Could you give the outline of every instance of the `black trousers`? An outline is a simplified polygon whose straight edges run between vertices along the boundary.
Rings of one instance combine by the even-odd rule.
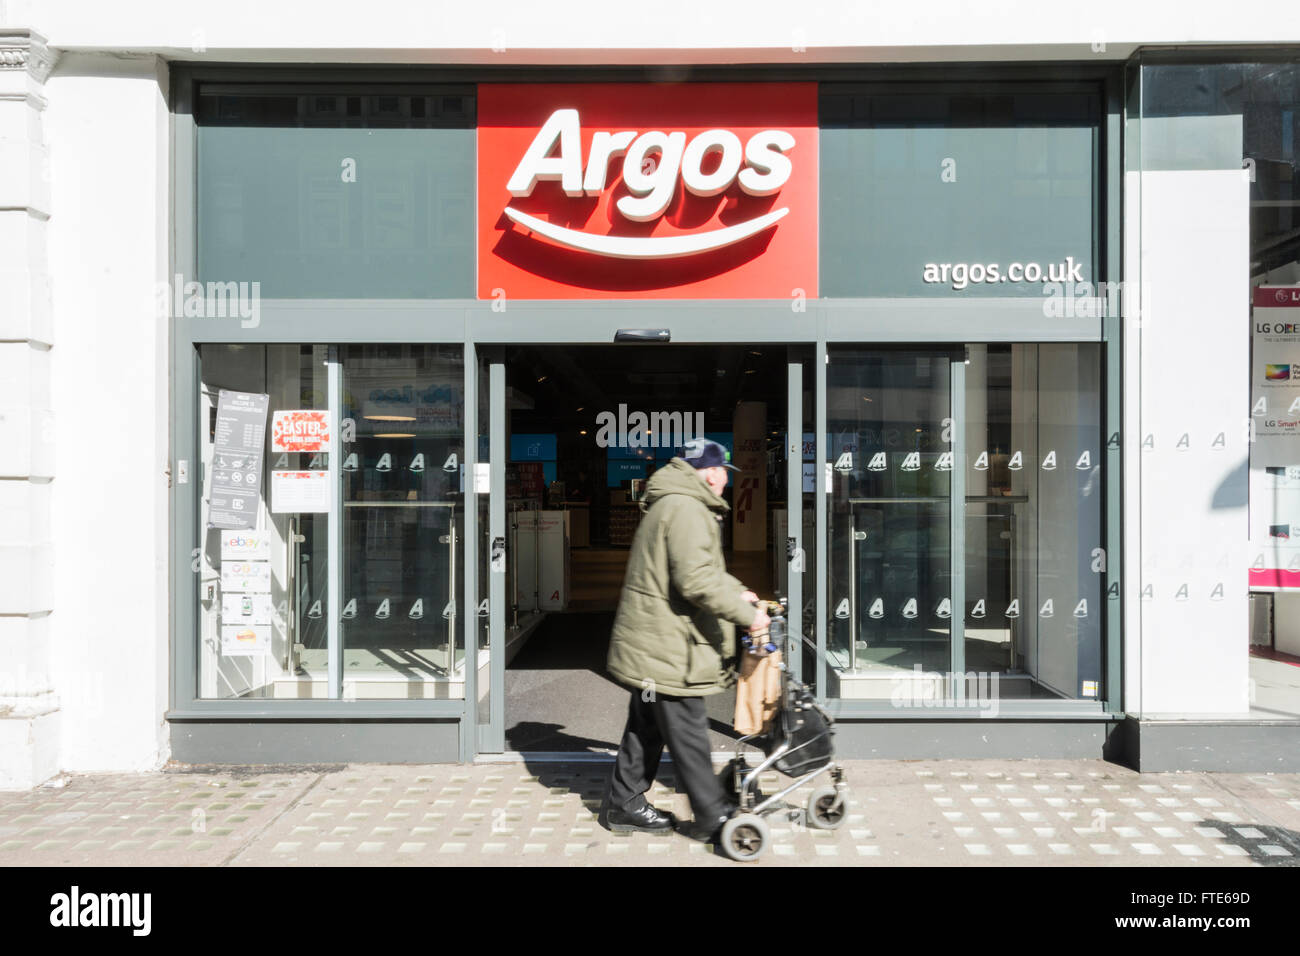
[[[645,801],[644,794],[655,779],[665,743],[671,753],[679,784],[687,791],[695,821],[700,821],[720,816],[728,802],[721,784],[713,769],[708,734],[708,719],[704,697],[671,697],[656,693],[652,700],[643,700],[643,690],[632,689],[627,720],[610,785],[610,805],[630,810],[638,809]]]

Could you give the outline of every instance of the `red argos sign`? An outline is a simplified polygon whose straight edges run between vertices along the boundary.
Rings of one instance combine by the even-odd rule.
[[[815,84],[482,84],[478,91],[478,296],[482,298],[770,298],[817,295],[817,97]]]

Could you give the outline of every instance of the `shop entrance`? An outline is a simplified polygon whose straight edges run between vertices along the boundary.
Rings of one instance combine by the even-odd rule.
[[[646,482],[692,438],[707,437],[725,445],[742,471],[733,475],[724,495],[732,509],[722,530],[729,571],[761,596],[789,595],[790,586],[786,553],[787,503],[803,504],[805,477],[799,439],[791,468],[790,421],[802,422],[802,365],[795,362],[793,411],[791,407],[791,357],[784,345],[617,345],[603,346],[517,346],[502,350],[500,407],[506,464],[494,516],[502,521],[505,553],[503,620],[491,652],[502,664],[488,694],[501,690],[501,746],[509,752],[616,752],[627,709],[628,690],[606,676],[605,659],[630,547],[642,513],[640,503]],[[725,693],[709,699],[715,750],[729,740],[734,698]]]

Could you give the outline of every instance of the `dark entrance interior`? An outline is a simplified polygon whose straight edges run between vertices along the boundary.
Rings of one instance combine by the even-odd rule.
[[[744,474],[733,474],[725,495],[734,510],[722,532],[730,572],[763,597],[775,596],[772,544],[775,515],[785,509],[786,351],[784,346],[613,345],[516,347],[506,351],[510,462],[507,471],[507,513],[515,577],[507,587],[507,644],[505,682],[505,737],[507,750],[533,752],[615,752],[626,715],[629,691],[605,676],[605,659],[630,545],[640,518],[637,487],[680,450],[681,441],[699,431],[731,448],[734,461],[744,464],[737,439],[755,456]],[[725,749],[732,738],[733,694],[718,694],[709,700],[714,749]],[[761,489],[740,489],[750,526],[737,532],[734,523],[738,479],[756,480]],[[541,529],[567,525],[567,549]],[[568,587],[558,564],[567,550]]]

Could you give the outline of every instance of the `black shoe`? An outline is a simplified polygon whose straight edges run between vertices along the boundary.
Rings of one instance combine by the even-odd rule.
[[[737,811],[739,807],[728,803],[720,813],[693,823],[688,833],[691,838],[698,841],[708,843],[716,842],[724,825]]]
[[[673,818],[648,803],[644,803],[642,807],[636,810],[630,810],[614,807],[608,809],[606,820],[610,830],[617,832],[633,832],[638,831],[657,832],[670,830],[673,825]]]

